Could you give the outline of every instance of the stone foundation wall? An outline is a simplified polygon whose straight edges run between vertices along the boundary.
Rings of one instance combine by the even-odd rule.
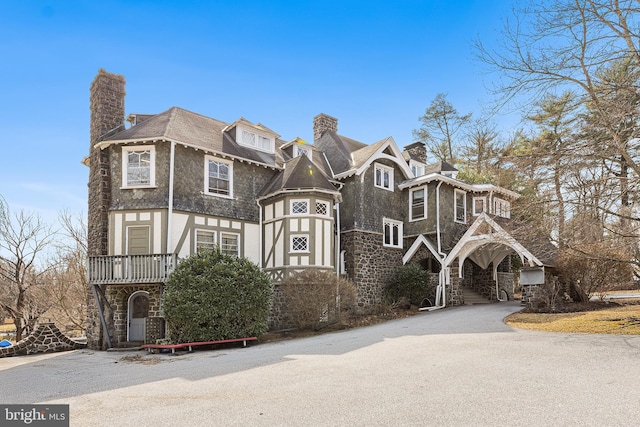
[[[538,299],[539,285],[522,285],[522,295],[521,304],[529,308],[537,308],[538,304]]]
[[[290,314],[287,309],[287,301],[286,296],[282,290],[281,286],[278,284],[273,284],[273,296],[270,313],[268,321],[268,330],[279,330],[293,327]]]
[[[145,344],[150,343],[156,343],[156,340],[165,338],[165,322],[164,318],[160,317],[147,317],[145,321]]]
[[[64,335],[53,323],[41,323],[32,334],[10,347],[0,348],[0,358],[7,357],[33,354],[40,353],[50,353],[85,348],[87,344],[82,344],[72,340]]]
[[[147,285],[108,286],[105,293],[111,310],[107,309],[107,324],[111,331],[111,339],[113,347],[127,342],[128,306],[129,297],[135,292],[140,291],[148,292],[149,300],[149,307],[148,318],[161,317],[161,303],[162,285],[158,284],[151,284]]]
[[[347,275],[356,285],[358,292],[356,305],[360,309],[365,311],[382,302],[383,294],[388,279],[395,269],[402,265],[402,259],[403,249],[384,247],[382,235],[378,233],[373,233],[361,231],[350,231],[342,234],[342,247],[345,251],[345,264]]]
[[[509,301],[512,301],[514,299],[515,273],[499,272],[497,273],[498,281],[498,286],[501,291],[504,290],[507,295]]]

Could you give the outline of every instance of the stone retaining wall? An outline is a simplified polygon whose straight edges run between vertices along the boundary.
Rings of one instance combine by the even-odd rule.
[[[87,344],[82,344],[74,341],[67,337],[52,323],[41,323],[33,333],[11,347],[0,348],[0,357],[7,357],[25,355],[40,353],[48,353],[73,350],[78,349],[85,348]]]

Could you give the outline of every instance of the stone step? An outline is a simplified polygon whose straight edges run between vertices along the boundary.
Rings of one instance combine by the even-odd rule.
[[[478,292],[472,289],[467,287],[463,287],[462,290],[463,291],[464,303],[465,305],[486,304],[492,302],[487,298]]]

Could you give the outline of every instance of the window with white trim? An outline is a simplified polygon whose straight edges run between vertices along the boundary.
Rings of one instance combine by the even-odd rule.
[[[303,154],[307,156],[311,161],[312,157],[312,150],[310,146],[309,145],[305,145],[295,144],[293,148],[293,157],[297,157],[303,155]]]
[[[122,187],[148,187],[155,186],[155,146],[129,146],[127,147],[122,147],[122,154],[123,162],[122,171]]]
[[[510,202],[502,199],[496,198],[494,198],[494,214],[501,217],[506,218],[510,218]]]
[[[425,203],[426,195],[426,188],[422,188],[410,190],[410,220],[412,221],[426,218],[426,207]]]
[[[382,188],[388,190],[393,191],[393,168],[379,164],[374,164],[374,183],[375,187]]]
[[[205,193],[225,197],[232,197],[233,171],[233,162],[208,156],[205,157],[205,158]]]
[[[403,224],[402,222],[384,218],[383,221],[383,246],[389,247],[402,248]]]
[[[212,250],[216,245],[216,231],[196,230],[195,235],[195,246],[196,254],[206,250]]]
[[[309,252],[309,237],[306,235],[292,235],[290,243],[291,252]]]
[[[235,256],[239,256],[239,248],[240,250],[239,241],[239,235],[234,233],[230,233],[220,232],[220,248],[222,252],[231,255]]]
[[[454,211],[455,218],[455,222],[466,223],[466,194],[464,191],[456,189],[454,193],[455,201],[455,213]]]
[[[473,215],[476,216],[480,215],[482,213],[486,210],[486,198],[484,197],[474,197],[473,200]]]
[[[247,146],[258,149],[258,150],[267,152],[271,153],[275,152],[273,146],[274,146],[273,139],[269,137],[253,132],[243,129],[241,131],[241,137],[238,142],[242,145]]]
[[[292,200],[291,203],[290,207],[290,211],[291,215],[299,215],[308,214],[309,212],[309,201],[307,200]]]
[[[329,203],[327,202],[323,202],[317,201],[316,204],[316,214],[319,215],[328,216],[330,211]]]
[[[410,160],[410,165],[412,173],[414,177],[418,177],[424,175],[425,170],[425,166],[412,160]]]

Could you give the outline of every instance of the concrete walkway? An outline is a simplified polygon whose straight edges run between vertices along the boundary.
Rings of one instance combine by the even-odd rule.
[[[136,426],[293,425],[305,426],[328,425],[539,426],[543,425],[634,426],[640,423],[640,336],[571,335],[514,330],[503,324],[503,317],[521,308],[512,302],[445,309],[370,327],[315,337],[216,351],[201,351],[178,356],[84,351],[0,359],[0,403],[70,403],[72,426]]]

